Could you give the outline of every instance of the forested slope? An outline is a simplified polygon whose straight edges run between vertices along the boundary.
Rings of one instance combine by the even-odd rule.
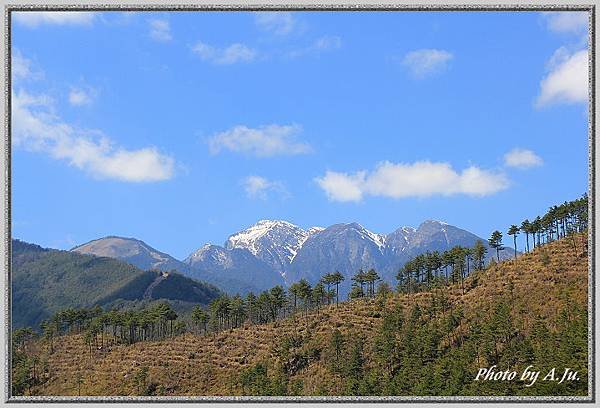
[[[50,353],[46,340],[35,340],[28,345],[28,352],[37,356],[41,368],[38,383],[28,392],[38,395],[273,395],[586,395],[587,389],[587,260],[582,233],[543,245],[515,260],[501,262],[471,274],[464,283],[417,293],[381,293],[373,298],[362,298],[305,312],[300,310],[291,317],[266,324],[249,325],[204,335],[186,333],[159,341],[144,341],[129,345],[106,342],[104,348],[90,348],[81,334],[66,335],[54,342],[54,351]],[[478,368],[492,366],[519,371],[530,365],[543,372],[555,366],[559,374],[567,367],[578,371],[579,381],[538,381],[530,388],[520,381],[474,381]]]
[[[13,239],[12,290],[12,323],[14,328],[29,326],[39,329],[39,324],[57,312],[67,308],[77,308],[107,305],[116,301],[141,301],[149,285],[162,274],[158,271],[145,271],[125,262],[107,257],[99,257],[72,252],[45,249],[35,245]],[[173,273],[153,290],[151,299],[163,299],[198,303],[205,305],[221,294],[216,287]]]

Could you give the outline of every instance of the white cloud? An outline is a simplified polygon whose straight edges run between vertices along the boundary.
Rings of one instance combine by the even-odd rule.
[[[267,198],[269,192],[273,192],[281,194],[285,197],[289,194],[282,183],[278,181],[272,181],[260,176],[253,175],[245,178],[243,181],[244,190],[249,198],[258,198],[264,200]]]
[[[13,12],[12,15],[17,23],[32,28],[42,25],[75,25],[84,26],[91,25],[95,17],[95,13],[92,12],[76,11],[21,11],[19,12]]]
[[[571,11],[561,11],[557,12],[543,12],[548,28],[552,31],[560,33],[570,33],[581,34],[588,31],[589,17],[587,12]]]
[[[149,20],[150,31],[149,34],[151,38],[159,42],[167,42],[172,40],[172,36],[169,22],[166,20],[157,19]]]
[[[25,79],[29,77],[31,73],[30,65],[31,67],[31,61],[23,57],[19,51],[15,51],[12,57],[11,73],[14,79]]]
[[[556,50],[550,58],[546,63],[546,70],[551,71],[558,67],[561,64],[570,58],[572,52],[566,46],[562,46]]]
[[[256,58],[257,53],[254,49],[250,48],[243,44],[237,43],[228,46],[224,48],[217,48],[199,41],[192,47],[192,51],[203,60],[209,62],[219,65],[228,65],[243,62],[251,62]]]
[[[227,150],[238,153],[242,153],[258,157],[269,157],[281,155],[295,155],[308,153],[312,150],[309,145],[300,141],[296,141],[295,135],[301,132],[301,127],[296,125],[273,125],[264,126],[257,128],[249,128],[245,126],[236,126],[228,130],[217,134],[208,140],[209,147],[211,154],[217,154],[222,150]]]
[[[265,31],[271,32],[277,35],[286,35],[292,32],[296,26],[296,21],[291,12],[257,12],[255,15],[255,22],[258,27]]]
[[[11,60],[11,72],[13,81],[24,80],[35,80],[43,78],[44,75],[42,71],[33,68],[33,62],[22,55],[18,49],[14,49]]]
[[[42,152],[57,160],[64,160],[74,167],[81,169],[100,179],[112,179],[129,182],[151,182],[171,179],[174,175],[174,161],[171,157],[161,154],[155,147],[148,147],[136,150],[128,150],[120,147],[97,131],[77,128],[63,121],[53,113],[53,105],[51,99],[44,95],[31,95],[22,90],[12,95],[12,134],[14,145],[32,151]]]
[[[351,201],[361,201],[363,196],[363,190],[365,182],[366,172],[360,171],[354,174],[339,173],[330,171],[327,171],[324,177],[316,178],[316,180],[319,185],[326,193],[329,199],[333,201],[340,201],[344,202]]]
[[[581,50],[571,54],[565,48],[561,48],[554,53],[549,63],[550,71],[542,80],[540,84],[540,91],[536,103],[537,107],[559,103],[586,103],[588,100],[588,54],[587,50]]]
[[[531,150],[517,148],[511,149],[511,151],[504,155],[504,164],[509,167],[524,168],[522,169],[539,166],[543,165],[543,160]]]
[[[87,89],[73,87],[70,90],[68,97],[69,103],[74,106],[83,106],[92,104],[94,98],[96,93],[94,89],[91,88]]]
[[[441,195],[448,196],[458,194],[473,196],[484,196],[492,194],[507,188],[509,183],[506,177],[500,173],[495,173],[472,166],[460,172],[456,171],[448,163],[423,161],[410,164],[385,162],[378,164],[373,172],[359,171],[352,174],[327,171],[324,176],[315,179],[319,186],[323,189],[330,200],[345,202],[352,201],[357,202],[362,200],[365,195],[387,197],[397,199],[411,197],[428,197],[434,195]]]
[[[295,58],[310,54],[318,54],[324,52],[341,48],[342,44],[342,39],[338,36],[323,36],[315,41],[314,43],[307,47],[292,51],[288,53],[288,57]]]
[[[42,72],[34,71],[32,67],[33,63],[28,59],[24,57],[18,49],[14,49],[12,55],[10,68],[13,81],[17,81],[21,79],[38,79],[44,76]]]
[[[453,54],[445,50],[431,49],[419,49],[407,53],[402,60],[402,64],[407,67],[413,76],[418,79],[422,79],[426,77],[442,71],[447,67],[449,61],[453,58]]]

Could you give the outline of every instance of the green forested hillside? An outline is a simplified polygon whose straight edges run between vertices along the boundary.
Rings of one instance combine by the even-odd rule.
[[[150,295],[149,299],[167,299],[206,304],[219,295],[220,291],[213,286],[187,278],[175,273],[171,273],[157,284],[150,293],[146,293],[147,288],[162,274],[158,271],[144,271],[129,264],[112,258],[90,256],[66,251],[49,250],[13,239],[12,298],[12,322],[14,328],[29,326],[38,327],[40,323],[58,311],[71,307],[77,308],[98,305],[103,306],[120,300],[141,301],[145,294]]]

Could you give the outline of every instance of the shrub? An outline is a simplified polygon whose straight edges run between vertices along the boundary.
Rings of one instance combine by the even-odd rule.
[[[546,250],[545,249],[540,252],[540,259],[541,261],[544,266],[548,266],[550,263],[550,257]]]

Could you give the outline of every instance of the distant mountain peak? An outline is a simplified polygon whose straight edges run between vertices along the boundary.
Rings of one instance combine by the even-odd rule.
[[[429,219],[424,221],[420,224],[420,227],[426,225],[433,225],[446,226],[451,225],[443,221],[431,219]]]
[[[210,243],[206,243],[203,245],[195,251],[187,258],[185,262],[191,258],[195,258],[202,257],[205,253],[213,251],[224,251],[224,248],[221,247]]]
[[[131,237],[126,237],[114,235],[108,235],[106,236],[94,239],[84,243],[85,244],[78,245],[70,249],[70,251],[75,251],[79,248],[82,248],[90,245],[96,242],[111,240],[128,241],[129,241],[138,243],[143,242],[138,239]]]
[[[262,219],[254,224],[229,236],[223,246],[206,243],[193,252],[182,262],[154,249],[140,240],[115,236],[105,237],[74,248],[74,252],[79,252],[122,259],[143,269],[159,269],[165,271],[176,269],[190,276],[203,279],[220,285],[228,291],[264,290],[277,284],[288,285],[304,277],[314,283],[325,274],[339,269],[347,278],[360,269],[375,268],[384,279],[392,282],[399,268],[412,257],[427,251],[444,251],[455,245],[472,246],[480,238],[469,232],[439,220],[431,219],[425,220],[417,227],[403,226],[388,234],[382,234],[371,231],[357,222],[338,223],[325,228],[316,226],[306,229],[284,220]]]
[[[261,220],[260,220],[253,225],[257,226],[256,225],[270,226],[270,227],[278,225],[284,225],[292,227],[298,227],[298,226],[289,222],[284,220],[267,219],[263,219]]]
[[[71,249],[72,252],[103,257],[108,257],[123,260],[144,270],[152,269],[165,270],[170,270],[175,269],[184,273],[187,267],[184,264],[167,254],[157,250],[139,239],[116,236],[108,236],[102,238],[93,240]]]
[[[246,249],[259,259],[269,265],[285,279],[288,268],[305,242],[312,234],[298,226],[289,222],[280,220],[260,220],[255,224],[246,229],[231,235],[225,243],[225,248],[230,249]]]
[[[225,247],[229,249],[236,248],[242,248],[247,249],[256,256],[261,252],[261,242],[270,239],[269,235],[278,235],[293,234],[298,235],[300,240],[308,233],[296,225],[286,221],[278,220],[261,220],[246,229],[231,235],[225,243]]]
[[[127,255],[134,255],[138,253],[142,250],[147,250],[150,252],[158,252],[139,239],[138,239],[112,235],[93,240],[75,247],[70,251],[86,254],[90,254],[98,256],[105,256],[114,258],[118,258]]]

